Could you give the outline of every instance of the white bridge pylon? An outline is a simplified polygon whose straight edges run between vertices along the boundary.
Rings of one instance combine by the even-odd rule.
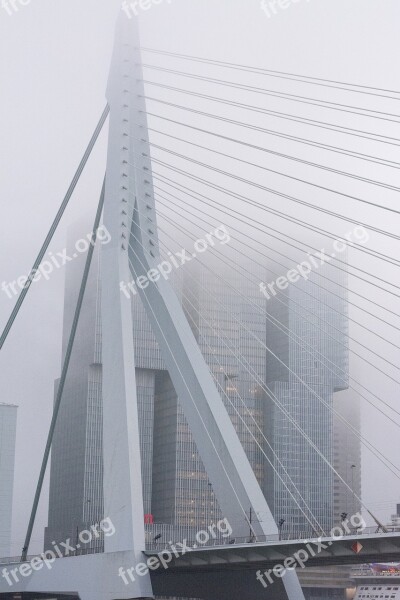
[[[116,42],[108,94],[111,115],[110,146],[105,205],[105,222],[115,243],[104,248],[103,255],[103,389],[105,422],[114,421],[111,429],[105,428],[105,509],[117,527],[117,536],[107,540],[114,550],[143,550],[144,530],[136,391],[134,383],[133,332],[130,303],[120,294],[119,283],[143,276],[160,263],[156,210],[154,200],[145,101],[137,20],[121,19]],[[174,386],[223,515],[231,524],[234,536],[246,537],[249,528],[245,515],[251,506],[254,514],[263,514],[263,519],[252,524],[255,536],[279,532],[270,510],[183,311],[179,301],[168,282],[161,278],[139,292]],[[283,581],[290,600],[300,600],[304,597],[295,573],[290,571]],[[118,468],[114,458],[116,445],[120,447]],[[126,525],[133,523],[132,532],[126,531]],[[125,529],[118,529],[118,522]],[[132,542],[130,549],[124,546]],[[117,400],[115,390],[120,392]]]
[[[120,567],[128,568],[144,561],[145,540],[138,416],[131,304],[120,291],[120,283],[144,275],[161,261],[158,246],[157,223],[153,192],[146,112],[142,75],[138,23],[121,13],[117,28],[107,96],[110,107],[110,121],[104,213],[104,223],[111,235],[111,243],[102,246],[101,310],[102,314],[103,378],[104,517],[111,519],[116,529],[115,535],[105,538],[105,554],[56,560],[51,571],[38,571],[10,590],[0,577],[0,593],[20,591],[63,593],[74,592],[83,600],[119,600],[153,598],[150,574],[138,578],[127,587],[118,573]],[[174,386],[224,517],[230,521],[234,537],[242,538],[248,535],[249,525],[245,516],[251,507],[254,515],[262,514],[264,519],[251,523],[255,536],[279,533],[273,517],[180,304],[169,283],[162,279],[139,291]],[[289,600],[305,600],[295,571],[288,571],[282,580]]]

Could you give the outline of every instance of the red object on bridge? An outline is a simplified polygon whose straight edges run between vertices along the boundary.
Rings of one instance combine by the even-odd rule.
[[[356,554],[359,554],[363,548],[362,544],[359,542],[355,542],[351,547],[352,551]]]

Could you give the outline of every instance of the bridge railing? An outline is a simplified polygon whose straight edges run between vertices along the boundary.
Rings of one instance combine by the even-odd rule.
[[[301,532],[283,532],[280,534],[274,534],[258,536],[236,537],[232,537],[211,539],[207,542],[203,543],[196,540],[181,539],[174,540],[171,545],[185,542],[188,548],[231,546],[235,545],[256,544],[271,542],[288,541],[297,541],[304,542],[322,537],[332,537],[321,533],[319,535],[314,531],[305,531]],[[379,530],[375,526],[362,529],[352,529],[347,531],[343,530],[343,537],[350,536],[354,536],[359,537],[365,535],[384,535],[392,533],[400,533],[400,528],[391,528],[386,532]],[[157,553],[171,548],[170,537],[168,541],[147,539],[146,544],[146,551]],[[63,558],[102,553],[102,549],[95,547],[88,547],[76,550]],[[0,558],[0,565],[6,565],[15,564],[20,562],[20,556]],[[34,558],[40,556],[40,554],[28,556],[26,562],[30,562]]]
[[[318,534],[314,531],[304,531],[302,532],[283,532],[280,534],[274,534],[257,536],[237,537],[210,539],[208,542],[200,543],[196,540],[185,540],[186,544],[188,548],[211,547],[234,545],[254,544],[261,543],[285,541],[297,541],[304,542],[322,537],[333,537],[322,532]],[[360,529],[350,529],[347,531],[343,530],[343,537],[354,536],[358,537],[363,535],[380,534],[400,532],[400,528],[386,532],[378,531],[377,526]],[[146,551],[160,552],[166,550],[170,547],[169,541],[156,540],[146,542]],[[183,540],[176,540],[173,543],[183,542]]]
[[[61,558],[67,558],[86,555],[90,555],[94,554],[103,553],[103,550],[97,547],[90,547],[86,548],[82,548],[70,553],[66,556],[55,556],[56,559]],[[16,564],[21,562],[21,556],[19,556],[0,558],[0,565],[7,565]],[[35,558],[43,556],[42,552],[34,555],[28,555],[25,562],[29,563]],[[48,555],[48,560],[50,557]]]

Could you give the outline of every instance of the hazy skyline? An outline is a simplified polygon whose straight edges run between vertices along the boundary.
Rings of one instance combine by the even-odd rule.
[[[64,194],[105,103],[105,93],[119,0],[104,2],[68,0],[33,0],[10,15],[0,7],[0,34],[2,94],[0,98],[2,143],[0,226],[0,284],[27,274]],[[396,66],[400,9],[397,0],[386,0],[385,6],[371,0],[301,1],[268,17],[257,0],[168,0],[141,12],[142,45],[198,56],[396,90],[400,90],[400,74]],[[54,271],[50,280],[34,285],[0,357],[0,401],[19,404],[15,490],[13,552],[20,552],[32,501],[52,408],[54,380],[60,372],[64,269]],[[95,210],[104,174],[107,132],[105,128],[60,228],[50,247],[56,253],[66,246],[66,225]],[[363,452],[363,498],[382,520],[387,518],[400,498],[400,481]],[[355,181],[342,183],[333,175],[317,174],[264,155],[257,162],[328,184],[381,205],[398,206],[393,192]],[[367,405],[363,404],[363,434],[397,465],[400,443],[397,427],[390,426]],[[371,207],[355,205],[348,198],[324,197],[324,206],[397,234],[395,219]],[[353,357],[350,373],[395,407],[398,396],[398,386]],[[277,187],[318,205],[321,193],[248,168],[247,177]],[[347,159],[334,157],[330,164],[343,170],[357,170],[358,175],[399,185],[397,177],[378,165],[349,165]],[[399,282],[395,268],[352,250],[349,257],[352,263],[385,279]],[[352,324],[352,335],[386,356],[392,362],[399,365],[399,351]],[[351,93],[347,103],[398,114],[398,102]],[[350,308],[350,315],[398,344],[399,336],[382,324]],[[31,549],[39,549],[43,540],[43,528],[47,520],[47,490],[43,495]],[[369,246],[399,259],[400,255],[397,243],[373,234]],[[391,122],[365,120],[364,128],[399,138],[400,127]],[[354,280],[351,287],[377,301],[386,300],[380,291]],[[306,220],[311,211],[277,199],[276,206]],[[3,326],[15,301],[0,293],[0,322]],[[335,233],[343,233],[341,226],[318,214],[312,222]],[[376,153],[388,160],[399,160],[395,146],[376,145]],[[361,118],[342,114],[329,117],[352,127],[363,127]],[[372,146],[362,140],[351,140],[355,151],[364,152]],[[173,60],[152,56],[151,63],[178,66]],[[300,94],[313,96],[317,93],[313,86],[302,86]],[[398,312],[400,301],[395,296],[385,305]],[[320,97],[337,99],[332,90],[317,90]],[[206,68],[211,77],[222,77],[223,70]],[[299,148],[297,154],[308,159],[311,155],[309,149]],[[229,80],[242,76],[229,71],[223,74]],[[285,142],[275,142],[274,148],[285,151]],[[262,198],[262,194],[251,189],[248,196]],[[268,79],[268,87],[279,89],[276,81]],[[385,367],[387,372],[398,378],[395,368]],[[222,89],[217,93],[230,98],[230,91]],[[251,98],[252,102],[266,103],[265,98]],[[250,161],[255,154],[238,153]],[[369,303],[351,298],[371,310]],[[297,229],[286,223],[289,235]],[[253,123],[260,119],[260,115],[248,117]],[[304,108],[312,116],[318,109]],[[272,101],[275,111],[282,101]],[[164,84],[169,75],[159,75]],[[196,101],[185,98],[189,107]],[[234,97],[242,102],[243,92]],[[161,124],[155,118],[152,127]],[[189,65],[178,65],[188,71]],[[152,95],[160,94],[152,87]]]

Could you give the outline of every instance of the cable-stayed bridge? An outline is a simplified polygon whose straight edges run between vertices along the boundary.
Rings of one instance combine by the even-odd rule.
[[[233,200],[230,215],[236,217],[238,232],[244,223],[273,237],[280,232],[248,216],[250,207],[262,208],[268,214],[281,216],[295,225],[336,240],[336,236],[326,229],[257,202],[241,193],[244,185],[280,196],[291,202],[399,241],[399,236],[378,227],[306,201],[226,169],[226,160],[240,161],[252,173],[261,171],[366,206],[371,206],[397,219],[400,211],[298,175],[298,171],[284,173],[246,158],[251,149],[298,164],[391,192],[400,191],[395,185],[293,156],[219,133],[218,121],[243,129],[258,129],[263,133],[390,169],[398,169],[400,165],[386,158],[263,128],[252,123],[210,113],[147,94],[148,88],[166,89],[257,114],[273,113],[277,118],[381,143],[397,144],[398,140],[374,133],[236,102],[228,89],[292,100],[345,113],[367,116],[367,109],[249,86],[205,76],[142,62],[142,50],[150,56],[170,54],[140,47],[136,21],[120,17],[107,92],[107,105],[77,172],[32,269],[32,277],[19,299],[0,340],[2,348],[101,130],[109,114],[109,134],[107,168],[75,312],[56,397],[52,420],[21,562],[4,561],[4,569],[17,573],[29,567],[28,551],[63,394],[101,217],[112,239],[101,252],[102,360],[104,496],[105,515],[115,526],[115,534],[104,538],[104,552],[61,558],[52,562],[50,568],[33,569],[31,575],[10,584],[4,576],[0,581],[0,593],[7,598],[19,593],[35,598],[43,594],[62,596],[76,595],[82,600],[148,599],[155,595],[188,596],[210,600],[259,597],[296,600],[304,598],[295,570],[289,568],[269,586],[263,586],[255,572],[271,569],[305,549],[312,539],[325,546],[306,561],[314,566],[394,559],[399,553],[400,534],[387,531],[359,498],[353,498],[376,520],[376,533],[352,532],[340,540],[330,536],[274,450],[264,456],[310,527],[310,540],[272,540],[270,536],[283,538],[222,400],[223,391],[214,381],[186,315],[166,277],[159,276],[160,262],[169,254],[158,232],[170,235],[157,225],[159,216],[183,233],[191,233],[190,225],[186,230],[164,211],[186,212],[188,223],[207,221],[207,205],[218,211],[224,206],[214,198],[225,194]],[[125,581],[130,569],[148,559],[156,560],[164,554],[146,550],[142,486],[140,439],[131,307],[122,294],[121,283],[133,280],[139,283],[134,291],[139,294],[221,510],[232,531],[229,544],[193,549],[186,555],[173,557],[167,567],[152,574],[151,569]],[[237,357],[296,432],[354,496],[354,486],[350,487],[306,430],[301,420],[297,421],[266,382],[260,380],[246,357]],[[316,356],[340,382],[337,387],[350,387],[392,421],[399,413],[329,357]],[[225,97],[219,98],[144,78],[143,68],[221,86]],[[334,267],[344,275],[340,288],[347,289],[346,277],[350,268],[353,280],[360,280],[398,299],[397,285],[339,259]],[[378,337],[375,320],[387,325],[396,312],[371,298],[366,309],[364,296],[353,289],[355,307],[374,318],[371,328],[355,320],[356,325]],[[215,128],[211,131],[153,113],[157,104],[215,119]],[[399,92],[303,78],[306,83],[388,98]],[[348,423],[344,423],[367,449],[399,479],[399,468]],[[239,157],[201,144],[204,134],[232,143],[246,154]],[[150,140],[150,132],[185,143],[197,150],[188,155]],[[181,55],[182,62],[191,61],[253,73],[263,71],[252,67]],[[399,368],[374,349],[367,349],[380,361],[368,363],[397,384],[390,368]],[[364,248],[359,238],[352,246],[373,258],[399,267],[400,261],[375,249]],[[304,386],[328,410],[335,412],[309,383],[291,369],[290,376]],[[302,344],[300,336],[267,313],[266,318],[297,344]],[[197,167],[190,174],[159,157],[176,157]],[[236,189],[226,189],[213,180],[211,173],[230,177]],[[167,131],[148,127],[148,115],[168,123]],[[195,131],[195,141],[182,138],[175,131],[178,125]],[[369,109],[369,118],[389,120],[396,116]],[[264,75],[297,81],[297,75],[265,71]],[[262,339],[257,339],[283,368],[289,368]],[[198,183],[213,189],[212,198],[197,191]],[[307,323],[314,313],[300,307],[299,313]],[[288,245],[299,249],[300,240],[290,236]],[[210,170],[210,181],[199,175],[199,168]],[[277,285],[263,290],[275,298]],[[177,174],[187,176],[187,186],[176,179]],[[322,287],[333,282],[321,273]],[[223,158],[221,168],[216,166],[216,156]],[[186,297],[194,312],[193,298]],[[231,376],[220,367],[227,381]],[[235,317],[238,326],[247,327]]]
[[[297,568],[374,563],[381,561],[394,562],[398,560],[400,544],[400,533],[374,533],[350,535],[343,539],[323,538],[303,540],[255,541],[251,543],[235,540],[235,544],[228,544],[192,549],[188,552],[171,558],[161,550],[146,550],[140,562],[135,564],[135,556],[129,552],[120,552],[106,556],[102,554],[93,554],[56,560],[51,566],[51,570],[33,574],[26,580],[15,572],[20,581],[17,585],[11,570],[20,566],[18,562],[0,560],[0,567],[7,570],[7,575],[13,586],[2,586],[2,598],[13,598],[16,590],[27,593],[26,599],[41,598],[40,593],[50,592],[49,596],[94,598],[93,589],[102,589],[105,598],[131,598],[137,576],[135,566],[152,561],[165,560],[165,566],[150,573],[152,592],[158,596],[176,597],[219,598],[226,600],[243,595],[250,600],[256,600],[262,597],[278,599],[288,598],[281,582],[280,568],[288,561],[297,562]],[[361,544],[362,550],[356,550],[356,544]]]

